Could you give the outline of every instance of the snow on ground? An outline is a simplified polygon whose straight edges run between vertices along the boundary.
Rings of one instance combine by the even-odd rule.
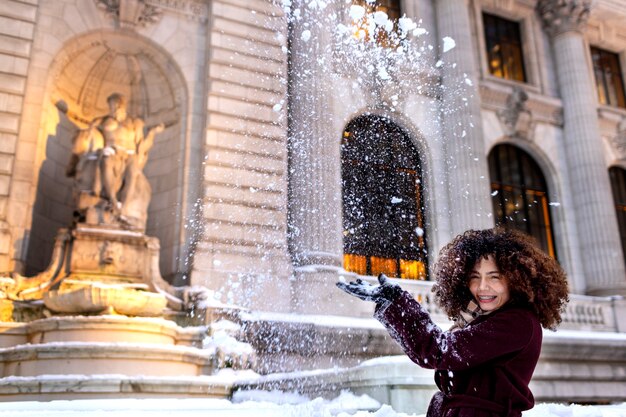
[[[356,396],[348,392],[342,392],[340,396],[331,401],[318,398],[312,400],[297,394],[288,394],[280,392],[267,392],[254,391],[236,394],[232,401],[220,399],[107,399],[40,402],[34,401],[0,403],[0,416],[23,417],[167,417],[182,415],[189,417],[205,417],[209,416],[230,417],[389,417],[423,417],[423,414],[407,414],[395,412],[389,405],[382,405],[368,396]],[[524,413],[524,417],[626,417],[626,403],[620,405],[604,406],[592,406],[548,404],[539,404],[534,409]]]

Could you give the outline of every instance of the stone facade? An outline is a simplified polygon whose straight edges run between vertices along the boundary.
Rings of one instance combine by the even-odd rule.
[[[305,12],[290,30],[282,5],[268,1],[124,1],[57,2],[9,0],[2,5],[1,105],[0,178],[0,269],[30,274],[47,268],[57,230],[71,223],[70,182],[63,174],[73,135],[95,116],[105,112],[105,94],[116,88],[130,97],[129,113],[144,117],[147,123],[165,122],[166,130],[157,140],[145,171],[154,191],[146,233],[161,239],[161,274],[175,284],[206,285],[223,295],[225,301],[269,311],[320,312],[352,310],[335,302],[332,284],[342,272],[341,178],[339,142],[346,124],[363,113],[385,116],[408,132],[422,158],[427,242],[431,264],[438,249],[464,228],[492,226],[486,155],[496,144],[513,144],[529,153],[544,171],[550,196],[555,243],[560,260],[569,275],[573,294],[623,295],[626,281],[607,171],[610,166],[623,166],[624,109],[598,104],[593,84],[589,50],[590,44],[621,53],[625,36],[617,18],[626,12],[620,3],[599,1],[591,10],[581,1],[571,10],[551,1],[406,2],[404,12],[427,28],[426,43],[441,46],[423,54],[422,72],[395,75],[435,87],[441,81],[444,93],[407,91],[392,110],[387,100],[396,85],[371,86],[355,83],[356,75],[342,70],[333,57],[335,45],[325,26],[350,20],[339,5]],[[520,22],[527,82],[503,80],[488,73],[482,12]],[[460,97],[444,92],[461,76],[475,88],[466,107],[440,119],[440,111]],[[436,70],[444,37],[456,39],[456,46],[445,57],[457,65]],[[517,112],[511,100],[515,92],[525,97]],[[306,27],[309,32],[306,42],[301,33]]]
[[[590,45],[615,52],[626,69],[626,2],[601,0],[594,2],[568,0],[404,0],[401,11],[421,25],[419,62],[413,62],[374,82],[364,69],[381,64],[374,54],[355,64],[331,35],[335,26],[352,24],[345,2],[254,0],[3,0],[0,4],[0,271],[28,275],[46,270],[51,259],[57,231],[72,224],[71,181],[64,176],[74,134],[106,110],[106,96],[115,91],[129,97],[129,114],[144,119],[147,126],[164,123],[144,172],[153,189],[146,234],[160,240],[160,274],[173,285],[206,286],[225,302],[268,314],[247,322],[248,340],[259,349],[262,372],[340,365],[351,366],[370,356],[399,352],[373,323],[336,337],[351,326],[333,318],[335,314],[357,323],[371,316],[371,305],[348,299],[333,286],[338,279],[356,277],[343,269],[341,142],[348,123],[365,114],[386,118],[405,130],[420,156],[428,257],[431,266],[439,249],[463,229],[494,226],[490,199],[488,153],[499,144],[512,144],[530,154],[546,177],[556,252],[570,279],[573,303],[564,324],[567,329],[624,333],[626,307],[615,295],[626,295],[626,274],[608,172],[609,167],[626,168],[626,109],[599,104],[594,87]],[[484,35],[483,12],[520,23],[526,82],[506,80],[490,74]],[[581,341],[553,337],[536,386],[566,381]],[[610,358],[609,350],[625,345],[621,335],[585,345],[602,347],[593,359],[598,381],[609,378],[618,389],[624,377],[601,374],[604,364],[624,369],[624,357]],[[426,283],[404,282],[437,315]],[[565,393],[544,395],[545,400],[592,399]],[[114,393],[129,381],[109,381]],[[552,381],[550,370],[553,363],[561,366]],[[279,339],[292,350],[271,344]],[[557,357],[563,345],[569,357]],[[432,384],[418,388],[429,394]],[[463,95],[452,90],[464,84]],[[284,8],[290,3],[291,21]],[[409,385],[413,373],[401,381]]]
[[[349,20],[339,5],[307,12],[290,29],[282,6],[272,2],[126,1],[116,8],[113,1],[7,1],[2,6],[1,104],[0,179],[0,270],[33,273],[47,268],[57,230],[71,223],[70,182],[63,174],[73,135],[92,118],[105,112],[104,96],[115,88],[131,97],[129,113],[144,117],[148,123],[165,122],[166,130],[158,139],[145,172],[154,190],[146,232],[161,239],[161,274],[176,284],[208,285],[232,302],[264,310],[318,312],[336,307],[332,285],[342,268],[340,138],[347,123],[364,113],[385,116],[408,132],[422,157],[426,221],[430,262],[443,244],[465,228],[492,226],[486,155],[496,144],[513,144],[529,153],[544,171],[551,200],[560,203],[550,208],[557,252],[569,276],[574,294],[623,294],[626,280],[606,169],[623,165],[624,109],[598,104],[592,80],[589,45],[620,53],[624,47],[624,34],[617,17],[626,12],[620,4],[599,1],[592,10],[580,3],[568,12],[558,2],[496,1],[448,2],[408,1],[403,12],[427,28],[426,43],[441,46],[444,36],[456,39],[457,47],[447,52],[446,59],[457,64],[432,73],[442,49],[423,54],[423,72],[399,74],[405,78],[442,80],[444,95],[408,91],[392,111],[384,98],[393,93],[354,83],[355,74],[343,72],[333,60],[333,39],[323,27]],[[503,80],[488,73],[482,12],[520,22],[527,82]],[[444,91],[460,77],[467,77],[475,89],[465,110],[438,118],[439,111],[460,98]],[[507,113],[513,92],[520,90],[526,97],[522,114]],[[308,41],[300,36],[308,21],[322,21]],[[324,59],[310,60],[311,53]]]
[[[2,41],[0,82],[1,88],[0,120],[2,120],[0,128],[0,158],[3,162],[0,172],[0,270],[10,271],[13,266],[12,260],[15,247],[20,245],[21,239],[16,236],[15,225],[24,221],[28,211],[29,190],[32,179],[29,170],[25,169],[17,155],[25,152],[32,161],[35,150],[32,141],[18,139],[18,133],[24,130],[22,126],[28,115],[24,114],[25,106],[26,83],[31,60],[37,15],[37,1],[32,2],[3,2],[0,11],[0,17],[3,21],[1,37]],[[33,129],[38,129],[32,122],[28,133],[33,134]],[[13,205],[8,203],[14,201]]]

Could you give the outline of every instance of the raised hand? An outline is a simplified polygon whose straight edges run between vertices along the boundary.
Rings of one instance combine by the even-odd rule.
[[[336,283],[337,287],[349,294],[365,301],[370,301],[378,303],[388,300],[392,301],[398,297],[402,293],[402,289],[399,285],[389,282],[388,277],[382,273],[378,276],[379,286],[372,285],[360,279],[350,283],[338,282]]]

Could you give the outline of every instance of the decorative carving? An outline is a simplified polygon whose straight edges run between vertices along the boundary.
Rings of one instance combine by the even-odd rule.
[[[119,16],[119,1],[121,0],[95,0],[97,6],[102,10],[106,12],[106,13],[116,17]]]
[[[623,117],[618,125],[617,130],[617,135],[610,137],[609,141],[618,158],[621,159],[626,159],[626,117]]]
[[[207,3],[201,0],[95,0],[98,7],[107,13],[120,21],[120,26],[125,27],[141,26],[144,27],[151,23],[157,23],[161,18],[164,10],[182,14],[193,20],[203,22],[207,21],[209,12]],[[127,6],[123,7],[126,2]]]
[[[160,9],[169,10],[186,15],[190,19],[203,22],[207,21],[209,12],[208,7],[208,2],[200,0],[148,0],[148,3],[154,5]]]
[[[527,137],[530,127],[532,116],[531,112],[526,107],[526,103],[528,99],[528,94],[521,88],[516,86],[508,97],[505,110],[500,110],[497,113],[506,133],[508,136]]]
[[[147,3],[146,0],[96,0],[97,6],[118,20],[121,27],[132,28],[136,26],[144,27],[152,23],[157,23],[160,19],[162,15],[162,11],[158,8]]]
[[[539,0],[537,4],[537,10],[543,22],[544,28],[546,32],[554,36],[560,33],[571,31],[582,31],[588,19],[591,8],[591,0]]]
[[[102,243],[100,250],[100,265],[104,266],[105,265],[109,265],[114,264],[116,258],[118,254],[113,250],[111,242],[107,240]]]

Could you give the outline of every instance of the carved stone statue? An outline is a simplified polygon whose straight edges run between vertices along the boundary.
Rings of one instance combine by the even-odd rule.
[[[128,116],[125,96],[115,93],[108,97],[109,113],[105,116],[94,119],[88,128],[79,132],[73,142],[72,155],[66,171],[67,175],[75,179],[74,194],[76,202],[76,213],[79,222],[119,226],[128,229],[145,230],[147,210],[151,195],[151,188],[143,172],[149,152],[153,145],[155,135],[165,130],[163,123],[153,127],[144,136],[144,123],[141,119]]]

